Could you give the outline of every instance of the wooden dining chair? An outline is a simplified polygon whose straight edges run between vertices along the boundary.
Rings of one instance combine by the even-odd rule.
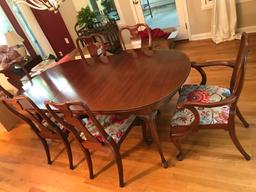
[[[137,44],[139,42],[141,43],[141,47],[145,46],[144,45],[142,43],[142,39],[139,33],[141,31],[146,30],[147,32],[148,43],[145,45],[147,48],[152,49],[152,36],[150,28],[149,29],[148,25],[141,23],[138,24],[130,26],[126,26],[120,27],[119,32],[119,36],[123,50],[126,50],[127,48],[125,44],[125,42],[123,36],[124,31],[129,31],[130,35],[131,45],[133,44]]]
[[[107,51],[106,46],[107,46],[104,42],[104,41],[103,37],[99,34],[95,33],[88,36],[84,36],[78,37],[76,41],[77,47],[79,51],[80,55],[82,59],[85,63],[88,63],[86,59],[83,51],[84,47],[86,47],[89,53],[90,57],[91,57],[97,62],[99,61],[99,57],[102,56],[107,56]]]
[[[29,124],[32,129],[34,132],[38,137],[43,145],[44,148],[46,153],[48,164],[52,164],[52,162],[49,147],[47,141],[47,139],[59,141],[62,141],[65,146],[69,162],[69,165],[70,169],[74,169],[73,162],[72,153],[69,140],[68,141],[69,131],[59,124],[57,124],[55,119],[50,116],[49,114],[45,113],[38,108],[33,102],[32,100],[25,96],[17,96],[10,99],[3,99],[2,101],[5,106],[12,112],[19,117],[24,121]]]
[[[244,125],[246,127],[250,126],[245,120],[239,110],[237,103],[243,87],[245,72],[245,66],[247,61],[248,49],[248,38],[246,33],[243,33],[237,58],[235,62],[221,61],[208,62],[203,64],[192,63],[192,67],[199,71],[202,77],[202,81],[200,85],[184,85],[181,90],[176,112],[171,121],[171,127],[170,136],[172,141],[177,148],[179,152],[177,156],[177,160],[183,160],[184,156],[180,141],[183,138],[190,133],[194,133],[201,129],[223,129],[229,132],[231,139],[236,147],[246,160],[250,160],[251,158],[242,147],[237,137],[235,129],[235,115],[237,115]],[[213,85],[206,85],[207,76],[203,69],[204,67],[221,66],[231,67],[233,71],[230,83],[230,88],[225,88]]]
[[[122,160],[120,152],[120,145],[124,140],[130,130],[132,126],[134,126],[137,120],[136,116],[132,115],[128,117],[122,117],[118,115],[94,115],[88,107],[87,105],[81,102],[70,102],[58,104],[49,101],[45,103],[47,108],[54,118],[56,118],[61,124],[69,129],[74,135],[77,141],[79,142],[82,149],[85,154],[89,171],[89,176],[92,180],[94,176],[93,171],[93,167],[90,152],[89,150],[102,150],[108,152],[112,152],[114,156],[117,165],[119,177],[119,183],[120,187],[124,187],[123,170]],[[65,116],[61,119],[56,115],[55,108]]]

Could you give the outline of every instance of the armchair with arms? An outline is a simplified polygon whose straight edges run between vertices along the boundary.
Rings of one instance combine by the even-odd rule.
[[[246,160],[250,160],[251,158],[242,147],[236,135],[235,126],[235,115],[237,115],[246,128],[250,126],[243,117],[238,108],[237,103],[243,87],[244,82],[245,68],[248,52],[248,38],[246,33],[243,33],[237,58],[235,62],[227,61],[213,61],[202,64],[192,63],[192,67],[196,69],[202,76],[202,81],[200,85],[184,85],[181,90],[176,112],[171,121],[171,125],[170,138],[179,151],[177,158],[179,160],[183,160],[184,156],[180,141],[190,133],[194,133],[201,129],[223,129],[229,132],[231,139],[236,147]],[[206,85],[207,77],[203,67],[224,66],[232,68],[233,71],[230,83],[230,88],[224,88],[217,86]]]

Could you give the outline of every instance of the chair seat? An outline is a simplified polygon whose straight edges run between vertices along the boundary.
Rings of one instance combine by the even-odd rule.
[[[120,142],[119,141],[125,134],[128,129],[134,121],[136,117],[135,115],[131,115],[131,116],[125,118],[121,116],[117,115],[96,115],[96,118],[99,122],[104,128],[105,132],[110,136],[111,136],[116,143]],[[92,135],[96,137],[101,143],[105,143],[105,141],[101,134],[99,132],[94,124],[91,120],[91,119],[86,118],[82,120],[85,122],[85,125]],[[80,136],[83,140],[86,140],[86,138],[83,132],[82,133],[81,131]]]
[[[203,85],[186,85],[182,87],[179,98],[178,103],[186,101],[191,101],[205,103],[211,103],[218,102],[230,96],[231,94],[229,89],[217,86]],[[226,105],[225,106],[210,108],[199,107],[195,107],[199,114],[200,118],[200,125],[223,124],[227,124],[229,116],[230,106]],[[193,113],[188,109],[184,109],[180,110],[177,110],[172,118],[171,122],[171,126],[189,126],[194,121],[195,117]]]

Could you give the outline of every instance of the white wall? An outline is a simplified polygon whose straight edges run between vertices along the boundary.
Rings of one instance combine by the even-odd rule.
[[[50,44],[48,40],[44,34],[36,19],[34,15],[29,7],[23,4],[20,4],[18,5],[23,15],[31,29],[33,33],[39,44],[40,44],[46,55],[51,54],[55,55],[55,53]],[[32,45],[34,44],[32,43],[31,43]]]
[[[191,30],[192,35],[199,34],[208,33],[211,31],[211,27],[212,9],[208,9],[204,10],[201,9],[201,0],[187,0],[188,13],[189,17],[190,24]],[[239,28],[244,28],[252,26],[256,26],[256,0],[240,0],[237,4],[238,29]]]
[[[88,4],[87,0],[72,0],[74,5],[74,7],[76,11],[80,11],[81,9],[82,8],[87,6]]]
[[[68,30],[75,45],[77,35],[75,31],[74,27],[77,21],[76,16],[78,11],[77,11],[75,6],[72,0],[67,0],[62,4],[61,5],[59,11]]]

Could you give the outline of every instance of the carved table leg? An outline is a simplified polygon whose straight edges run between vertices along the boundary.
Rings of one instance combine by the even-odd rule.
[[[169,166],[169,162],[165,159],[161,146],[159,138],[157,131],[156,119],[157,111],[149,115],[143,115],[142,117],[144,120],[147,128],[147,132],[148,132],[149,132],[151,136],[152,134],[152,138],[156,145],[161,158],[162,164],[164,168],[167,168]],[[147,133],[147,137],[148,136],[150,135]]]

